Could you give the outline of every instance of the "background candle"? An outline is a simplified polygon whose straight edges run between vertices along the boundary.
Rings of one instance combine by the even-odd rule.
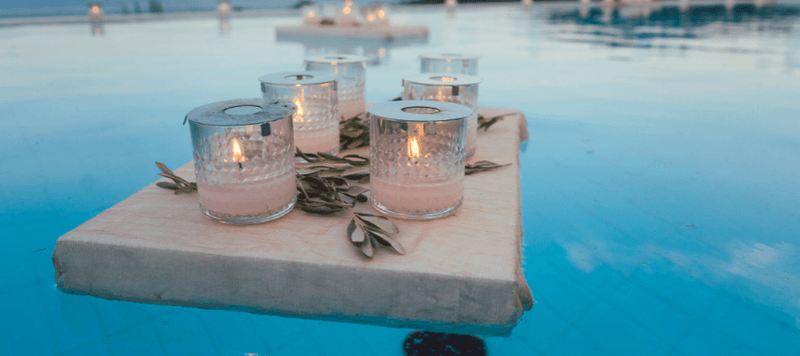
[[[293,142],[292,115],[296,109],[293,103],[282,101],[265,102],[261,99],[246,99],[213,103],[192,110],[186,117],[190,124],[199,201],[201,210],[207,217],[219,222],[238,225],[260,223],[276,219],[286,214],[293,208],[295,201],[294,147]]]
[[[425,73],[405,77],[403,83],[404,87],[403,100],[426,100],[450,102],[470,107],[473,111],[467,122],[467,139],[466,158],[471,157],[476,151],[478,126],[477,122],[478,94],[478,86],[481,81],[480,77],[464,74],[442,73]]]
[[[411,219],[430,219],[449,215],[459,208],[463,201],[463,180],[467,129],[466,120],[472,113],[471,109],[454,103],[412,100],[380,103],[370,107],[370,193],[373,206],[378,210],[392,216]]]
[[[420,73],[450,73],[476,75],[478,74],[478,62],[479,56],[471,54],[446,53],[440,54],[424,54],[420,56],[420,60],[421,68]]]
[[[291,101],[297,106],[297,110],[293,116],[294,138],[295,146],[304,152],[316,153],[321,152],[332,154],[338,153],[339,145],[338,76],[327,72],[297,71],[268,74],[260,77],[262,94],[265,101],[280,100]]]
[[[365,92],[365,73],[367,57],[354,55],[324,55],[320,56],[314,56],[305,58],[306,71],[320,71],[333,73],[340,77],[338,90],[339,94],[339,110],[340,118],[345,119],[349,119],[366,111]]]

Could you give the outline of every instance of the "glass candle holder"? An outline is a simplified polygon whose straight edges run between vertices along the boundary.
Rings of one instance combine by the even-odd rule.
[[[433,72],[448,73],[456,73],[474,75],[478,75],[478,62],[479,56],[470,54],[446,53],[440,54],[424,54],[420,56],[421,69],[420,73],[429,73]]]
[[[339,94],[339,114],[342,120],[351,118],[366,111],[365,92],[365,73],[367,57],[355,55],[324,55],[320,56],[314,56],[305,58],[306,71],[319,71],[333,73],[340,77],[338,90]]]
[[[296,202],[295,167],[292,122],[292,115],[297,108],[291,103],[284,101],[265,102],[261,99],[241,99],[214,103],[199,107],[189,112],[186,117],[190,124],[199,202],[201,211],[212,220],[226,224],[243,225],[260,223],[276,219],[290,212]]]
[[[298,109],[293,116],[294,143],[302,152],[315,153],[321,152],[337,155],[339,148],[339,123],[337,86],[338,76],[325,72],[296,71],[269,74],[259,77],[264,100],[268,102],[276,100],[284,100],[293,102]]]
[[[473,111],[461,105],[444,102],[410,100],[379,103],[369,108],[370,121],[370,192],[372,205],[378,210],[390,216],[409,219],[431,219],[446,216],[456,211],[463,203],[467,119]]]
[[[426,73],[406,77],[403,81],[404,89],[403,100],[426,100],[450,102],[466,106],[474,110],[467,123],[467,139],[466,158],[472,157],[476,151],[477,137],[477,130],[478,86],[481,80],[479,77],[464,74],[442,73]]]

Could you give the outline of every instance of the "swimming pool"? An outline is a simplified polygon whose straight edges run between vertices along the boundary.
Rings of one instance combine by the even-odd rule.
[[[401,77],[419,71],[418,54],[433,51],[480,52],[481,105],[517,108],[527,115],[531,137],[520,152],[525,239],[524,269],[536,303],[508,338],[485,337],[490,355],[800,355],[800,163],[800,10],[790,6],[702,6],[682,10],[677,6],[614,9],[558,5],[523,7],[516,5],[462,6],[451,13],[440,7],[417,7],[394,10],[395,23],[430,25],[430,36],[425,43],[375,44],[385,55],[367,70],[367,101],[389,100],[401,91]],[[0,28],[0,270],[0,354],[184,354],[399,355],[409,330],[114,301],[64,294],[55,289],[51,256],[56,238],[155,180],[154,159],[176,168],[191,158],[188,129],[180,125],[186,112],[200,105],[226,99],[259,96],[258,75],[301,68],[303,55],[328,49],[275,39],[274,26],[296,24],[297,18],[233,18],[226,26],[214,18],[104,25],[99,36],[89,24]],[[367,51],[364,44],[343,51]]]

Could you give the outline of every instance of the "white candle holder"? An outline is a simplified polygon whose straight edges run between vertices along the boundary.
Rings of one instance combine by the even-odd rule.
[[[378,210],[390,216],[409,219],[432,219],[450,215],[462,205],[463,200],[467,119],[473,112],[469,108],[453,103],[411,100],[379,103],[369,108],[370,120],[370,192],[372,205]]]
[[[214,103],[199,107],[189,112],[185,118],[190,124],[200,209],[208,218],[221,223],[236,225],[256,224],[276,219],[290,212],[296,201],[295,166],[292,123],[292,115],[297,108],[291,103],[284,101],[265,102],[261,99],[241,99]]]
[[[427,73],[404,77],[403,83],[404,87],[403,100],[425,100],[449,102],[464,105],[474,110],[467,123],[467,140],[466,157],[469,158],[475,154],[477,145],[477,128],[478,88],[481,81],[480,77],[464,74],[442,73]]]
[[[341,55],[328,55],[314,56],[305,58],[306,70],[328,72],[336,74],[340,77],[339,84],[339,114],[342,119],[347,119],[366,112],[365,91],[365,74],[367,57],[355,55]]]
[[[424,54],[420,56],[421,69],[420,73],[440,72],[447,73],[454,73],[474,75],[478,75],[478,60],[480,56],[471,54],[455,53],[444,53],[440,54]]]
[[[326,72],[296,71],[269,74],[259,77],[264,101],[284,100],[292,102],[296,105],[297,110],[293,116],[294,138],[295,146],[304,152],[337,154],[339,150],[339,135],[338,86],[339,76]]]

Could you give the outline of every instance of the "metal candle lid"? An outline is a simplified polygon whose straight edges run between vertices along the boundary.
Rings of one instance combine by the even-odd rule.
[[[334,73],[315,71],[292,71],[290,72],[282,72],[263,75],[258,78],[261,83],[262,81],[262,92],[266,91],[263,84],[277,85],[294,86],[311,85],[328,83],[337,81],[340,77]]]
[[[440,53],[442,54],[436,53],[438,54],[424,54],[420,55],[420,59],[428,59],[449,61],[464,60],[476,60],[480,58],[480,56],[475,54],[455,53]]]
[[[184,124],[188,121],[209,126],[243,126],[259,124],[275,121],[292,115],[296,112],[297,108],[294,104],[287,101],[275,100],[265,102],[260,98],[254,99],[240,99],[217,102],[198,107],[189,112],[185,117]]]
[[[404,78],[404,82],[408,82],[417,84],[428,85],[453,86],[472,85],[480,83],[482,80],[480,77],[472,75],[455,73],[447,73],[429,72],[431,73],[426,73],[411,75]]]
[[[379,103],[372,106],[368,109],[369,114],[380,117],[387,120],[394,121],[429,122],[446,121],[464,119],[472,114],[473,110],[465,106],[447,102],[415,100],[404,100],[402,101],[396,101]]]
[[[365,64],[368,58],[364,56],[355,55],[337,54],[332,55],[320,55],[307,57],[303,60],[306,62],[323,63],[328,63],[332,65],[343,64],[347,64],[363,62]]]

